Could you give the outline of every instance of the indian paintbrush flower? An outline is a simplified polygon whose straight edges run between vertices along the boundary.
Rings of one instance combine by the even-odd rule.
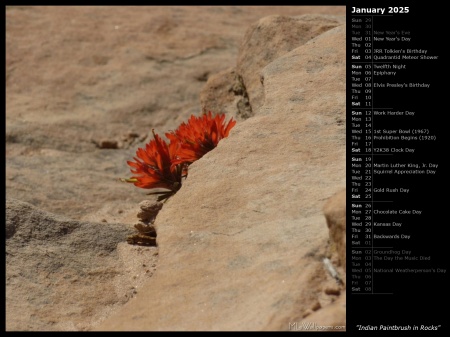
[[[128,179],[123,179],[123,181],[130,182],[139,188],[149,189],[162,188],[169,191],[164,192],[155,192],[155,194],[162,194],[162,197],[168,197],[176,192],[181,186],[184,165],[173,166],[172,163],[176,158],[176,152],[179,146],[175,141],[168,144],[152,130],[154,138],[143,148],[139,148],[136,152],[135,161],[127,161],[133,176]]]
[[[215,148],[220,140],[228,136],[231,129],[237,122],[232,119],[225,125],[225,114],[218,114],[213,118],[211,112],[200,117],[191,116],[187,123],[182,123],[177,130],[165,134],[170,143],[168,144],[152,131],[154,138],[143,148],[139,148],[136,152],[135,161],[127,161],[133,176],[128,179],[120,179],[123,181],[132,183],[136,186],[141,188],[150,189],[162,188],[168,190],[163,192],[153,192],[148,194],[160,194],[158,201],[166,199],[177,192],[181,187],[182,179],[186,177],[188,165],[199,159],[205,154]]]
[[[172,166],[181,163],[191,163],[199,159],[205,154],[215,148],[220,140],[228,136],[230,129],[237,123],[231,118],[226,126],[224,122],[225,118],[225,114],[218,114],[213,119],[211,112],[199,117],[191,116],[187,123],[182,123],[177,130],[171,133],[180,141],[180,147],[177,153],[177,158],[173,161]]]

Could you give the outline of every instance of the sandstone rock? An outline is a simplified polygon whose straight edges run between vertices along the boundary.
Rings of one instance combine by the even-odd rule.
[[[345,14],[345,7],[297,6],[148,6],[141,7],[125,6],[73,7],[69,6],[6,6],[6,193],[11,197],[28,202],[44,210],[65,215],[78,220],[107,206],[127,203],[137,205],[145,196],[144,191],[138,191],[132,186],[117,182],[118,178],[129,177],[130,173],[126,160],[132,160],[137,148],[144,145],[144,138],[137,138],[131,147],[124,142],[123,148],[114,150],[98,148],[90,139],[120,140],[129,130],[144,137],[150,135],[153,127],[160,136],[187,120],[190,115],[200,113],[199,93],[204,85],[205,74],[214,74],[235,66],[238,48],[244,33],[250,24],[267,15],[298,15],[309,13]]]
[[[149,200],[145,200],[140,203],[139,204],[140,210],[143,212],[145,212],[153,216],[156,216],[158,212],[162,209],[163,205],[163,203],[161,202],[154,202]],[[138,217],[139,219],[139,214]]]
[[[241,45],[237,63],[237,72],[242,78],[246,88],[249,97],[252,110],[257,111],[264,103],[264,76],[260,73],[263,68],[274,60],[296,48],[302,45],[313,38],[335,27],[345,23],[345,17],[341,16],[307,15],[297,17],[279,16],[270,16],[263,18],[249,28],[246,33]],[[312,67],[307,65],[307,69]]]
[[[235,86],[237,81],[237,73],[233,67],[212,75],[208,79],[207,83],[202,89],[200,93],[200,102],[203,114],[211,111],[227,114],[228,117],[235,117],[242,114],[238,109],[238,102],[243,99],[243,91],[236,90]]]
[[[116,140],[103,139],[99,141],[95,141],[96,144],[99,148],[104,149],[117,149],[121,147],[121,143]]]
[[[129,300],[137,290],[135,288],[130,292],[131,287],[142,284],[143,280],[151,276],[142,265],[132,265],[136,262],[149,261],[148,250],[144,255],[126,248],[118,248],[119,244],[126,245],[125,237],[133,231],[124,224],[81,222],[42,211],[27,203],[8,198],[6,205],[6,331],[40,330],[52,331],[59,330],[88,330],[101,321],[104,317]],[[127,255],[131,260],[123,259]],[[137,273],[141,276],[133,278]]]
[[[249,27],[242,41],[236,68],[232,68],[215,75],[209,79],[201,94],[201,104],[204,112],[219,108],[238,119],[245,119],[254,115],[264,103],[264,77],[261,71],[269,63],[326,31],[345,23],[345,17],[341,16],[311,15],[304,15],[295,17],[274,15],[263,18]],[[307,65],[311,72],[315,66]],[[233,90],[236,86],[240,90]]]
[[[133,226],[138,230],[138,233],[127,237],[127,242],[131,244],[135,244],[151,246],[157,246],[156,239],[157,234],[154,226],[154,222],[157,215],[163,206],[163,202],[152,202],[149,200],[143,200],[139,205],[140,208],[137,214],[137,217],[140,221]]]
[[[336,296],[340,295],[341,291],[339,288],[340,287],[335,286],[333,287],[329,287],[325,288],[324,292],[326,293],[324,294],[331,295],[338,295]]]
[[[320,303],[319,313],[327,308],[336,300],[336,296],[324,294],[328,282],[335,282],[323,267],[322,258],[327,254],[328,230],[322,211],[325,200],[345,185],[345,26],[339,26],[276,59],[263,69],[265,101],[260,113],[236,125],[228,137],[220,142],[218,147],[190,166],[189,175],[181,189],[166,203],[156,219],[160,256],[157,275],[148,282],[148,291],[138,296],[96,328],[108,330],[288,330],[289,321]]]
[[[346,298],[345,291],[336,301],[332,303],[328,306],[322,309],[312,313],[305,318],[291,321],[291,323],[297,323],[296,325],[292,325],[290,330],[303,331],[328,331],[341,332],[346,330]],[[295,327],[297,329],[292,329]]]
[[[293,49],[256,70],[264,76],[262,105],[252,111],[245,77],[235,71],[238,48],[249,25],[268,15],[345,14],[345,7],[297,6],[216,6],[80,7],[6,6],[6,194],[9,199],[6,224],[7,244],[6,271],[7,279],[6,314],[7,330],[70,330],[115,329],[206,330],[288,330],[289,322],[318,302],[322,307],[310,316],[333,311],[341,296],[325,294],[324,289],[334,281],[323,267],[322,258],[327,255],[329,237],[321,209],[325,200],[345,183],[344,53],[342,35],[329,31],[341,45],[322,39],[308,49]],[[192,166],[185,186],[166,203],[156,222],[160,247],[133,246],[125,242],[136,221],[136,207],[148,192],[118,181],[131,175],[126,160],[132,160],[137,148],[144,146],[153,129],[162,135],[201,111],[204,103],[231,116],[239,114],[241,122],[218,147]],[[92,139],[117,141],[117,149],[99,148]],[[202,90],[206,82],[216,84],[217,89]],[[99,325],[107,316],[116,321]],[[125,314],[112,315],[122,305]],[[24,206],[13,197],[38,207]]]
[[[346,269],[346,192],[347,191],[343,190],[338,193],[328,200],[323,209],[326,219],[327,223],[330,233],[330,241],[331,239],[333,249],[337,252],[339,264],[343,266],[344,272]]]

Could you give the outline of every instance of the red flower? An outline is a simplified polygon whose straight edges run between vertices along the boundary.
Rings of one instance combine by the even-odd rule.
[[[128,179],[120,179],[123,181],[132,183],[138,187],[148,189],[162,188],[169,190],[162,192],[153,192],[148,194],[159,194],[158,201],[166,199],[176,193],[181,187],[182,181],[187,175],[187,169],[189,164],[200,158],[205,154],[215,148],[220,140],[228,136],[229,132],[236,123],[232,118],[225,126],[225,114],[216,115],[213,119],[211,112],[200,117],[191,116],[187,124],[183,122],[175,132],[166,133],[166,137],[170,140],[168,144],[152,131],[154,138],[146,145],[145,149],[139,148],[136,152],[135,161],[127,161],[133,176]]]
[[[172,163],[175,159],[176,153],[179,147],[178,142],[171,141],[169,145],[157,135],[152,130],[154,138],[146,145],[145,149],[139,148],[136,152],[135,162],[131,161],[126,162],[131,168],[133,175],[130,179],[124,179],[124,181],[131,182],[138,187],[147,189],[162,188],[170,190],[169,192],[157,192],[154,194],[161,194],[169,196],[178,191],[181,186],[181,181],[185,170],[183,165],[173,166]]]
[[[237,122],[232,119],[225,125],[225,114],[218,114],[213,119],[211,111],[200,117],[191,116],[187,123],[182,123],[177,130],[171,133],[166,133],[166,137],[170,137],[172,143],[174,137],[178,139],[180,143],[180,147],[176,154],[177,159],[172,162],[172,165],[176,165],[182,163],[191,163],[199,159],[205,154],[215,148],[220,140],[228,136],[231,129]]]

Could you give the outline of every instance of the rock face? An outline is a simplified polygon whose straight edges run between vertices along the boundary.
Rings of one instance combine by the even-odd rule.
[[[223,140],[216,149],[191,165],[188,178],[179,192],[163,207],[156,220],[160,253],[158,272],[150,282],[150,290],[140,294],[97,328],[109,330],[288,330],[290,322],[298,321],[310,311],[316,311],[334,302],[340,290],[326,290],[336,286],[321,262],[327,256],[328,234],[326,221],[322,210],[325,200],[345,185],[345,26],[340,26],[322,34],[276,59],[263,68],[261,73],[264,78],[264,103],[254,116],[235,126],[228,138]],[[345,325],[345,318],[332,319],[333,324]]]
[[[339,16],[315,15],[304,15],[296,17],[273,15],[264,18],[251,25],[247,30],[241,44],[236,66],[228,69],[218,74],[213,75],[202,90],[200,98],[204,112],[221,110],[228,113],[238,119],[245,119],[254,115],[261,107],[264,102],[264,77],[261,70],[272,61],[303,44],[318,35],[337,26],[345,23],[345,17]],[[315,65],[308,65],[311,70]]]
[[[6,11],[6,196],[6,329],[13,330],[292,330],[296,321],[337,326],[345,326],[345,284],[338,283],[322,262],[328,257],[341,277],[345,281],[345,200],[334,195],[345,186],[345,42],[344,7],[101,7],[8,7]],[[188,178],[176,195],[167,201],[154,219],[144,219],[138,203],[152,203],[143,191],[117,180],[130,175],[126,162],[149,140],[152,128],[161,135],[177,126],[192,114],[208,110],[223,112],[239,121],[218,147],[190,166]],[[129,245],[126,241],[138,220],[157,229],[157,247]]]
[[[151,266],[158,258],[152,254],[157,252],[156,248],[143,248],[139,251],[135,250],[134,261],[130,261],[124,241],[127,235],[134,232],[131,228],[122,224],[83,222],[77,221],[42,211],[29,204],[13,199],[7,199],[6,206],[6,326],[7,330],[86,330],[99,322],[105,315],[124,303],[134,296],[139,285],[153,274],[154,270]]]
[[[344,268],[344,272],[346,269],[346,190],[342,190],[334,196],[328,200],[323,209],[326,219],[330,234],[330,239],[333,245],[333,247],[337,255],[337,259],[336,263]]]

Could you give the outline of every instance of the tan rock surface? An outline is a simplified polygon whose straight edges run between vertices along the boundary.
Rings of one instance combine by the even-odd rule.
[[[86,330],[97,324],[106,315],[125,303],[136,294],[140,285],[152,275],[156,266],[157,256],[152,254],[158,251],[156,247],[146,248],[128,246],[124,241],[125,236],[134,232],[131,228],[120,223],[98,223],[77,221],[40,210],[29,204],[13,199],[6,199],[6,262],[7,266],[6,281],[6,329],[15,331],[38,330]],[[133,259],[129,259],[131,250]]]
[[[231,116],[236,114],[236,104],[248,112],[242,89],[236,86],[229,97],[230,84],[245,32],[262,17],[277,15],[327,14],[323,21],[346,12],[344,7],[297,6],[219,7],[30,7],[8,6],[6,10],[6,165],[7,225],[6,308],[7,330],[183,330],[252,330],[288,330],[288,322],[308,312],[317,315],[343,296],[326,290],[337,286],[321,262],[329,251],[329,235],[322,209],[325,201],[345,184],[345,58],[343,27],[328,32],[271,60],[265,68],[254,67],[264,76],[262,106],[251,110],[255,117],[239,121],[229,136],[213,151],[191,166],[185,185],[163,208],[156,220],[159,247],[140,247],[127,244],[125,239],[138,219],[139,203],[148,198],[145,191],[117,180],[130,175],[126,161],[132,159],[137,148],[148,142],[152,127],[160,134],[175,128],[191,114],[199,114],[207,101]],[[207,80],[216,78],[217,89],[199,97]]]
[[[344,189],[328,200],[323,209],[327,222],[330,233],[330,239],[333,244],[332,250],[336,251],[337,257],[337,264],[342,266],[344,271],[346,270],[346,190]]]
[[[335,297],[324,292],[329,277],[321,261],[326,255],[328,232],[322,209],[326,199],[345,186],[345,26],[340,26],[321,35],[275,60],[263,69],[265,97],[262,113],[236,125],[229,137],[221,142],[218,147],[191,166],[189,176],[182,188],[163,208],[156,219],[160,256],[158,271],[149,283],[149,291],[140,294],[100,325],[98,329],[119,330],[289,330],[288,322],[319,303],[322,308],[333,302]]]
[[[264,98],[264,76],[260,73],[263,68],[271,62],[295,48],[302,45],[313,38],[335,27],[345,23],[345,17],[341,16],[309,15],[297,16],[299,17],[275,16],[268,16],[258,21],[249,28],[242,41],[237,63],[237,72],[242,78],[246,88],[249,98],[250,104],[253,110],[258,110],[265,103]],[[316,65],[307,64],[305,69],[317,69]]]
[[[315,37],[330,29],[345,23],[345,16],[317,15],[304,15],[295,17],[272,15],[261,19],[251,25],[247,30],[241,43],[236,66],[211,76],[202,90],[200,97],[203,112],[219,109],[238,119],[245,119],[254,115],[256,111],[260,111],[260,107],[264,102],[264,77],[261,71],[266,65],[295,48],[300,46]],[[308,65],[312,70],[315,66]]]

